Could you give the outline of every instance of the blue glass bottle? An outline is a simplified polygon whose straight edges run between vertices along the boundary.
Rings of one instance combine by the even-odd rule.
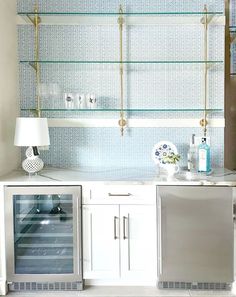
[[[198,171],[201,172],[210,172],[211,170],[211,160],[210,151],[210,147],[206,142],[206,137],[204,137],[202,138],[202,142],[198,147]]]

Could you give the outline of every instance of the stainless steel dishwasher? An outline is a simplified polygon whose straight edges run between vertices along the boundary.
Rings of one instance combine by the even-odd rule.
[[[159,288],[202,289],[229,289],[234,279],[233,234],[233,201],[232,188],[228,187],[188,186],[161,186],[157,188],[158,226],[158,246]]]

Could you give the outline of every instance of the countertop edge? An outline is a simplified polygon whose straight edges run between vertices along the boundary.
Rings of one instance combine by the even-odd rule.
[[[5,186],[33,186],[57,185],[61,186],[64,185],[73,186],[97,184],[101,185],[140,185],[159,186],[163,185],[176,186],[176,185],[183,186],[223,186],[236,187],[236,172],[230,171],[224,168],[219,168],[210,176],[202,176],[197,180],[188,180],[186,177],[181,180],[181,174],[177,179],[176,177],[168,178],[162,175],[158,175],[153,169],[142,171],[138,168],[128,168],[124,169],[124,175],[121,168],[108,170],[101,168],[96,171],[95,169],[92,170],[74,169],[50,168],[46,168],[36,176],[27,176],[23,170],[16,170],[7,175],[0,178],[0,185]],[[183,171],[182,175],[187,173]]]

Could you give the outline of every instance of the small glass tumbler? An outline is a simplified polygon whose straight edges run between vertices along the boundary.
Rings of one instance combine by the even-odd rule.
[[[79,109],[84,109],[86,108],[86,104],[85,95],[83,94],[76,93],[75,96],[75,107]]]
[[[66,93],[64,94],[65,108],[68,109],[74,109],[74,97],[72,93]]]
[[[95,95],[93,94],[87,94],[86,99],[88,108],[90,109],[94,109],[97,108],[97,100]]]
[[[59,102],[61,97],[61,89],[59,84],[55,83],[51,83],[48,85],[49,91],[49,96],[51,101],[50,104],[54,108],[58,107]]]

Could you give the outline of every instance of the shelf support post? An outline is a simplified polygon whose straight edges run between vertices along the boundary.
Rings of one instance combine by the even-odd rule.
[[[36,5],[35,10],[34,24],[35,28],[35,61],[36,79],[36,94],[37,112],[37,116],[40,117],[41,117],[41,101],[39,89],[40,79],[40,73],[39,54],[39,25],[41,21],[38,15],[38,5]]]
[[[208,123],[207,118],[207,112],[208,94],[208,62],[207,64],[208,58],[208,27],[209,21],[207,15],[207,7],[205,4],[204,9],[204,13],[205,13],[203,22],[202,22],[204,26],[204,62],[205,60],[204,67],[204,112],[203,117],[200,122],[201,127],[203,127],[204,137],[206,137],[207,133],[207,127]]]
[[[118,19],[119,28],[120,38],[120,106],[120,117],[119,124],[121,132],[121,136],[125,135],[124,134],[124,128],[126,125],[126,121],[124,115],[124,88],[123,75],[124,71],[123,58],[123,26],[125,21],[124,21],[122,5],[120,5],[119,9],[119,13],[120,15]]]

